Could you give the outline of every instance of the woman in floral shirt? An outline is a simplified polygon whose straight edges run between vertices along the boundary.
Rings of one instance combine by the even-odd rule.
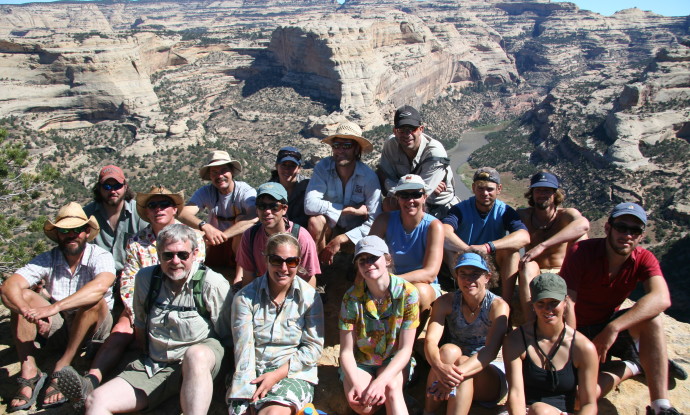
[[[357,242],[354,260],[362,277],[344,295],[339,321],[340,337],[340,369],[348,404],[358,414],[374,413],[380,405],[384,405],[388,414],[408,414],[402,391],[412,365],[411,353],[419,320],[418,290],[413,285],[389,272],[392,264],[387,245],[380,237],[370,235]]]

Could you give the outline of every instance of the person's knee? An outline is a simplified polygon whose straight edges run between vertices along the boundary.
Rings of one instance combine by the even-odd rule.
[[[324,215],[316,215],[314,216],[310,216],[308,222],[308,229],[311,233],[312,229],[315,232],[322,232],[326,224],[326,219]]]
[[[455,363],[459,360],[462,355],[461,349],[456,345],[452,343],[447,343],[440,348],[440,356],[441,360],[445,363]]]
[[[543,415],[556,414],[561,413],[557,409],[547,404],[541,402],[537,402],[530,406],[528,414],[531,415]]]
[[[436,298],[436,294],[433,288],[427,283],[416,283],[412,285],[414,285],[417,289],[419,293],[419,301],[420,311],[424,311],[430,309],[432,304]]]
[[[386,386],[385,393],[386,399],[392,401],[398,399],[402,397],[402,392],[404,384],[404,380],[402,372],[401,372],[390,380]]]
[[[198,344],[188,348],[184,355],[183,362],[183,372],[209,372],[215,364],[215,356],[213,352],[209,347],[202,344]]]

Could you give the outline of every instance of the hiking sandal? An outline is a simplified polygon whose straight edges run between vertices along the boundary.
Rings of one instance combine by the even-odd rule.
[[[30,379],[26,379],[21,377],[17,377],[17,382],[20,386],[12,399],[17,399],[25,401],[23,405],[10,406],[8,402],[7,412],[11,413],[16,411],[29,409],[36,401],[40,391],[47,378],[47,374],[43,372],[41,372],[39,368],[37,375]],[[25,387],[30,387],[32,390],[31,396],[27,396],[26,394],[19,392]]]
[[[43,397],[43,402],[41,406],[44,409],[54,408],[62,405],[67,402],[67,398],[65,397],[63,392],[59,389],[58,382],[58,376],[56,372],[51,375],[51,380],[46,388],[52,388],[52,391],[48,392],[47,389]],[[57,401],[50,403],[45,403],[46,399],[58,394],[62,394],[63,398]]]

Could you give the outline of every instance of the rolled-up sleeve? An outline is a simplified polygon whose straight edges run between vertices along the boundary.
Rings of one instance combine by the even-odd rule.
[[[381,191],[376,174],[369,168],[361,164],[362,169],[355,179],[361,180],[360,185],[364,188],[365,204],[369,213],[367,219],[360,225],[346,232],[347,237],[355,244],[364,237],[368,235],[372,224],[375,219],[381,212],[381,206],[380,202],[381,196]]]
[[[330,181],[331,170],[327,165],[332,162],[329,157],[321,161],[315,166],[313,175],[309,182],[305,196],[304,207],[306,214],[311,216],[320,215],[324,215],[328,219],[330,226],[334,226],[339,220],[343,207],[343,203],[334,203],[326,200],[324,196],[328,189],[329,185],[336,185]]]
[[[314,292],[313,302],[305,314],[305,321],[302,333],[301,343],[296,352],[290,359],[289,366],[288,377],[295,377],[300,378],[302,374],[310,369],[315,367],[323,352],[324,336],[324,319],[322,302],[318,293]]]
[[[244,290],[239,292],[232,301],[232,310],[231,315],[232,321],[232,325],[231,329],[234,346],[234,354],[236,366],[231,385],[227,395],[227,399],[250,399],[253,395],[256,389],[256,385],[249,383],[256,378],[256,363],[253,316],[251,311],[252,301],[243,294],[248,291]]]

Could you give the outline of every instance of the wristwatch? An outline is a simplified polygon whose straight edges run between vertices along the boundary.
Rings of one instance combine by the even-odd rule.
[[[207,222],[202,220],[198,225],[198,229],[201,230],[202,230],[202,228],[206,223],[207,225]]]

